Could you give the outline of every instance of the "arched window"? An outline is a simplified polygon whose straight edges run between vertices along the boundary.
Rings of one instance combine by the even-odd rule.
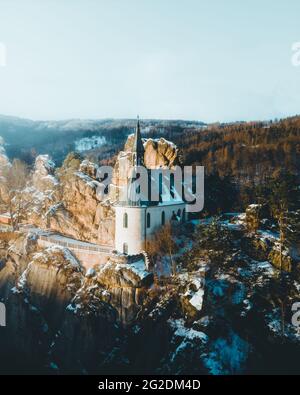
[[[166,212],[162,211],[161,218],[161,222],[164,227],[165,224],[165,213]]]
[[[181,210],[179,209],[177,213],[177,215],[180,219],[181,217]]]
[[[163,177],[162,173],[159,173],[159,202],[162,202],[163,198],[162,200],[163,190]]]
[[[124,213],[123,220],[123,226],[124,228],[128,228],[128,214],[126,213]]]
[[[147,213],[147,228],[150,228],[151,224],[151,222],[150,213]]]
[[[186,217],[185,219],[186,215],[186,211],[187,210],[183,209],[182,218],[182,222],[185,222]]]
[[[125,243],[123,245],[123,252],[124,254],[128,254],[128,245],[129,244]]]
[[[171,173],[170,176],[170,195],[173,200],[175,196],[174,186],[175,188],[175,180],[174,173]]]

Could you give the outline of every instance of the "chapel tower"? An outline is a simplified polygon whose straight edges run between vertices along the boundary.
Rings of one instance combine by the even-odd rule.
[[[144,159],[145,151],[141,133],[140,120],[138,118],[131,150],[132,166],[129,176],[127,188],[124,201],[119,201],[114,205],[115,209],[115,248],[118,252],[130,255],[135,255],[145,251],[147,241],[155,231],[175,217],[184,219],[185,215],[185,203],[181,200],[175,200],[163,202],[159,201],[155,202],[150,202],[149,195],[144,196],[134,183],[135,171],[139,166],[144,166]],[[147,182],[151,179],[147,175]]]

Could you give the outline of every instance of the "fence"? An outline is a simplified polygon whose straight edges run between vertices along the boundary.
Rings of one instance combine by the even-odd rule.
[[[5,225],[0,225],[0,232],[9,232],[13,231],[13,227],[8,225],[7,226]]]
[[[74,242],[67,242],[60,240],[59,240],[52,236],[49,236],[39,235],[39,239],[43,241],[49,242],[49,243],[62,246],[68,248],[76,250],[82,250],[92,252],[109,253],[113,250],[112,249],[111,247],[92,245],[85,245],[78,243]]]

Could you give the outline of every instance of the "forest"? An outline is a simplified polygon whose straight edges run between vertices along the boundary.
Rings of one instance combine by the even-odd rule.
[[[286,184],[287,191],[299,185],[300,163],[300,117],[295,117],[276,121],[210,125],[200,132],[193,130],[185,130],[180,136],[175,133],[173,140],[182,148],[183,163],[187,165],[201,165],[205,167],[206,180],[205,184],[206,192],[206,208],[211,211],[213,205],[217,210],[224,211],[239,209],[244,209],[250,202],[270,198],[273,183],[279,180]]]

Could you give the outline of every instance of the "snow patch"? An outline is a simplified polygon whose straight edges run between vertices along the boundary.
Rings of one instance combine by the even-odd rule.
[[[175,329],[174,335],[180,337],[182,337],[189,340],[199,339],[201,342],[205,343],[208,341],[208,337],[204,332],[198,331],[192,328],[186,328],[184,325],[184,320],[182,319],[178,319],[174,320],[170,319],[168,321],[170,325],[173,329]]]
[[[101,136],[95,136],[97,135],[89,137],[82,138],[78,140],[75,141],[75,150],[78,152],[82,152],[91,150],[104,145],[105,143],[106,145],[106,141],[105,137]]]

